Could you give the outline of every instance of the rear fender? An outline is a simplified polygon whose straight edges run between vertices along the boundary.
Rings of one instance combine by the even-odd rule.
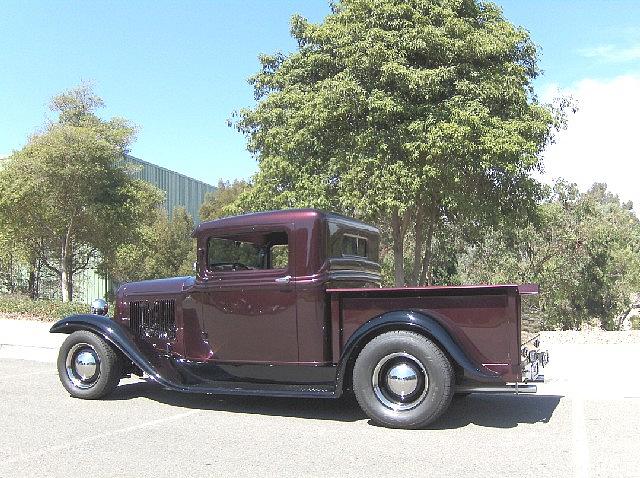
[[[426,336],[435,342],[464,372],[465,379],[481,382],[504,382],[499,374],[470,359],[463,349],[437,320],[425,314],[412,311],[393,311],[374,317],[358,328],[351,336],[345,345],[338,365],[337,382],[337,389],[342,392],[345,378],[361,349],[373,338],[382,333],[394,330],[404,330],[413,331]]]

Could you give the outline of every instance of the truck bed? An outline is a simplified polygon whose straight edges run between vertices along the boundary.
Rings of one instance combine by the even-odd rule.
[[[500,375],[505,382],[515,382],[521,380],[520,350],[521,336],[520,295],[538,293],[538,286],[533,284],[515,285],[515,284],[500,285],[441,286],[402,288],[339,288],[327,289],[331,305],[331,338],[334,362],[338,359],[351,335],[368,320],[389,312],[400,310],[410,310],[429,316],[442,326],[473,362]]]

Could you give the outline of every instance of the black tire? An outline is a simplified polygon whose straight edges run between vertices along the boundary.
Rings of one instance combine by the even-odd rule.
[[[120,357],[115,349],[106,341],[94,333],[87,331],[76,331],[69,335],[60,348],[57,363],[58,374],[61,382],[71,396],[84,399],[98,399],[107,395],[116,388],[121,378],[122,366]]]
[[[360,407],[374,421],[387,427],[415,429],[427,426],[439,417],[450,405],[454,390],[454,372],[450,362],[441,349],[430,340],[419,334],[406,331],[393,331],[379,335],[366,344],[356,359],[353,371],[353,388]],[[399,370],[410,371],[413,375],[398,379]],[[399,395],[395,395],[399,388],[405,387]]]

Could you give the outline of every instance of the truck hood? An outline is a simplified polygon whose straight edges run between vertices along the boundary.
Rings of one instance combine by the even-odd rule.
[[[161,279],[149,280],[144,281],[127,283],[121,286],[118,292],[118,296],[131,295],[162,294],[173,294],[181,292],[195,283],[195,278],[187,276],[188,277],[181,277]]]

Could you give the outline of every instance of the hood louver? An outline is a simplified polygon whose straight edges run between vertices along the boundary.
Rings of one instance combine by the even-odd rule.
[[[129,306],[130,328],[135,336],[148,337],[152,337],[167,340],[171,340],[175,339],[176,330],[175,319],[175,300],[172,299],[168,300],[146,301],[132,301]]]

